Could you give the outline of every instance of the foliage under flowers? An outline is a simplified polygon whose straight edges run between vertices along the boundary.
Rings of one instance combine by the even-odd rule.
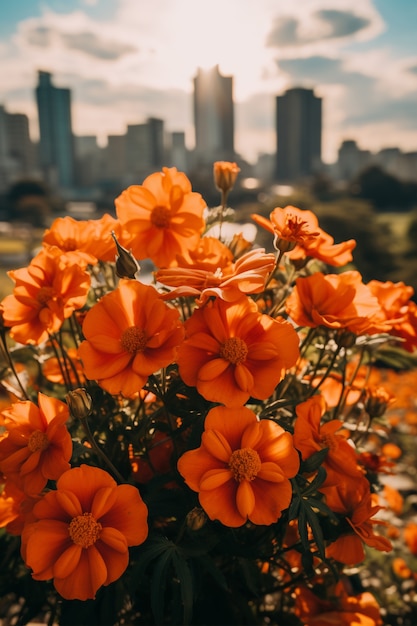
[[[168,167],[124,191],[116,200],[116,216],[83,222],[59,217],[45,233],[42,249],[27,267],[9,273],[16,286],[0,305],[2,358],[0,442],[0,516],[2,559],[0,579],[1,613],[9,623],[24,624],[41,615],[52,624],[284,624],[289,625],[353,624],[382,625],[384,609],[364,587],[359,573],[381,553],[392,553],[392,571],[399,580],[409,580],[416,590],[417,523],[409,521],[402,537],[411,557],[398,556],[396,535],[387,513],[401,515],[404,500],[383,478],[394,475],[403,450],[389,441],[399,426],[386,418],[394,398],[376,367],[394,355],[409,367],[416,364],[417,312],[412,289],[402,283],[363,282],[353,263],[354,240],[338,243],[320,228],[316,216],[295,207],[275,208],[269,217],[254,215],[253,220],[272,234],[275,256],[239,235],[226,236],[227,199],[240,169],[234,163],[216,162],[213,181],[221,194],[221,206],[209,210],[183,173]],[[142,282],[139,261],[148,257],[155,265],[150,281]]]

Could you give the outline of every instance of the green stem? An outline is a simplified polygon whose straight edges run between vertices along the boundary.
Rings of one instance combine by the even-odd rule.
[[[16,371],[15,366],[9,351],[8,348],[5,336],[2,332],[1,334],[1,345],[2,351],[6,360],[16,379],[18,385],[23,395],[26,400],[31,400],[26,390],[23,386]]]
[[[86,418],[84,419],[80,420],[83,425],[85,431],[87,436],[87,439],[96,455],[106,464],[114,476],[121,484],[126,482],[124,478],[96,442],[92,433],[90,427]]]

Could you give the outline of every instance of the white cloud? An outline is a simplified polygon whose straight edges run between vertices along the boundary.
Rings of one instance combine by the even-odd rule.
[[[334,158],[340,140],[348,133],[369,137],[373,144],[397,133],[398,145],[417,145],[412,128],[405,130],[395,115],[409,120],[412,98],[417,88],[417,57],[394,59],[391,50],[371,45],[386,26],[371,0],[303,0],[291,3],[286,0],[155,0],[148,2],[133,0],[115,0],[115,12],[111,19],[94,19],[81,9],[60,13],[44,8],[41,17],[22,20],[13,38],[0,43],[0,51],[3,61],[0,99],[10,110],[26,112],[30,116],[33,136],[38,134],[34,94],[38,68],[52,72],[56,86],[68,86],[73,90],[74,128],[77,134],[100,134],[123,132],[126,124],[139,122],[149,115],[163,116],[169,128],[187,131],[188,141],[192,145],[192,80],[198,66],[209,67],[218,64],[223,74],[233,75],[236,106],[236,144],[239,151],[253,159],[256,153],[275,150],[274,120],[276,95],[298,82],[313,87],[324,99],[324,155],[327,160]],[[99,5],[96,0],[83,0],[85,7]],[[368,129],[372,127],[379,133],[371,137]],[[385,138],[378,131],[384,127]]]

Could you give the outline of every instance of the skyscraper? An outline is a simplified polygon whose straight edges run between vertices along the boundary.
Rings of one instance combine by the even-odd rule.
[[[36,172],[34,146],[30,138],[28,117],[22,113],[9,113],[4,106],[0,105],[0,190],[4,189],[21,177],[34,175]]]
[[[71,114],[71,91],[67,88],[57,88],[52,83],[52,77],[50,73],[43,71],[38,71],[38,85],[36,89],[36,99],[37,103],[40,134],[40,164],[46,180],[50,185],[68,188],[74,184],[74,153]]]
[[[161,119],[150,117],[144,123],[127,125],[126,144],[127,166],[128,174],[132,176],[134,180],[141,179],[156,170],[161,168],[164,164],[165,149],[164,142],[165,135],[164,130],[164,121]]]
[[[310,176],[320,169],[321,163],[322,104],[321,98],[315,96],[313,90],[298,87],[287,90],[283,95],[277,96],[276,103],[277,156],[276,163],[276,180],[283,182],[294,182]]]
[[[234,160],[235,156],[234,145],[234,114],[233,91],[233,76],[221,76],[218,65],[209,70],[198,69],[194,82],[194,109],[195,147],[196,161],[201,164],[210,164],[216,160]]]

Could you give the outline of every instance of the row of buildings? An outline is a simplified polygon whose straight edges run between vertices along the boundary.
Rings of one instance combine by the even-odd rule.
[[[195,143],[193,150],[187,149],[185,131],[167,132],[164,120],[151,117],[140,123],[128,125],[124,134],[108,136],[106,147],[99,147],[96,136],[75,136],[72,127],[70,89],[56,87],[49,72],[39,71],[37,87],[35,91],[39,124],[39,142],[35,145],[30,138],[28,117],[20,113],[10,113],[0,105],[0,192],[19,178],[38,175],[53,189],[69,195],[77,188],[84,189],[98,187],[114,182],[123,186],[137,182],[160,167],[174,165],[180,170],[190,173],[196,168],[212,164],[216,160],[242,160],[235,152],[235,126],[232,76],[223,76],[216,66],[209,70],[198,69],[193,81],[193,104]],[[322,159],[322,99],[311,89],[295,87],[276,97],[276,153],[260,156],[257,165],[246,167],[246,174],[271,181],[291,184],[303,181],[325,169]],[[340,147],[338,160],[330,172],[336,179],[349,180],[368,164],[378,164],[403,178],[415,177],[417,169],[417,153],[405,154],[396,148],[386,150],[376,155],[359,148],[354,141],[347,140]]]

